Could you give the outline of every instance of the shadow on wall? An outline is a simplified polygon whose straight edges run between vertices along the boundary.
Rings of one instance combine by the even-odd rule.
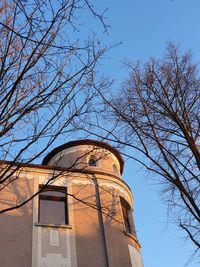
[[[25,205],[20,208],[4,213],[0,215],[0,255],[1,253],[0,262],[0,266],[7,267],[15,266],[16,267],[20,267],[31,266],[32,239],[32,200]],[[0,197],[0,209],[10,207],[22,202],[33,194],[33,180],[23,179],[18,178],[8,185],[5,190],[1,190]]]
[[[102,220],[99,220],[98,211],[96,207],[96,195],[94,185],[83,185],[81,190],[81,185],[73,185],[73,191],[77,197],[84,202],[88,203],[93,206],[88,206],[76,200],[73,201],[74,219],[76,238],[76,242],[78,266],[85,267],[92,267],[90,266],[100,267],[104,266],[103,257],[105,257],[104,250],[105,243],[102,237],[103,234],[100,225]],[[120,203],[118,190],[99,187],[101,198],[102,215],[105,235],[106,245],[109,261],[109,267],[132,267],[130,254],[128,245],[136,246],[136,242],[131,236],[125,235]],[[138,265],[133,267],[142,267]]]
[[[69,250],[66,240],[66,233],[70,235],[70,231],[75,231],[76,249],[78,267],[100,267],[104,266],[103,260],[104,254],[104,246],[100,224],[96,200],[96,193],[94,184],[90,185],[73,185],[72,191],[81,201],[72,199],[71,207],[69,202],[69,224],[72,224],[72,229],[68,229],[45,227],[42,228],[45,240],[42,244],[44,257],[49,253],[61,253],[62,257],[67,257]],[[26,267],[31,266],[32,248],[32,228],[33,220],[32,207],[33,203],[31,201],[20,208],[4,214],[0,215],[0,252],[1,250],[0,266],[7,267]],[[128,245],[136,246],[134,239],[124,234],[124,229],[120,203],[119,198],[119,191],[112,189],[99,187],[101,198],[102,215],[104,226],[106,244],[110,267],[132,267],[130,254]],[[5,192],[1,191],[0,208],[5,208],[21,202],[29,197],[33,194],[33,180],[27,179],[17,179],[15,182],[11,183]],[[50,246],[50,231],[58,232],[59,238],[59,243],[58,247]],[[73,214],[74,220],[71,219],[72,215],[70,209],[73,209]]]

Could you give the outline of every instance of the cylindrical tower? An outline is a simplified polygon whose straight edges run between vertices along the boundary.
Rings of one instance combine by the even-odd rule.
[[[124,165],[123,159],[118,151],[106,143],[92,140],[80,140],[70,142],[56,148],[45,157],[42,164],[30,164],[4,163],[11,169],[17,166],[17,174],[15,170],[12,180],[0,194],[0,209],[12,209],[7,213],[2,214],[0,222],[0,249],[1,253],[0,266],[9,267],[97,267],[142,267],[142,262],[140,254],[140,245],[138,241],[132,215],[133,201],[131,190],[121,177]]]
[[[67,201],[65,204],[66,214],[57,213],[58,221],[51,219],[51,214],[43,215],[48,208],[47,202],[51,197],[50,189],[44,191],[40,196],[41,202],[39,224],[55,224],[58,226],[55,230],[59,231],[59,226],[68,225],[73,234],[70,242],[74,244],[70,246],[74,261],[71,266],[86,267],[142,267],[142,262],[140,254],[140,245],[138,241],[132,215],[133,205],[133,200],[131,191],[127,184],[121,178],[123,172],[124,164],[123,158],[117,150],[106,143],[92,140],[79,140],[70,142],[56,148],[47,155],[43,160],[43,164],[51,167],[56,170],[60,170],[67,180],[66,185],[60,187],[55,178],[52,189],[57,192],[55,198],[60,199],[60,206],[62,202],[62,193],[67,189]],[[59,233],[60,239],[60,244],[64,244],[63,238],[64,234]],[[65,244],[61,250],[66,249]],[[56,253],[58,253],[58,247],[56,247]],[[51,210],[56,209],[55,205]],[[62,208],[58,205],[58,209]]]

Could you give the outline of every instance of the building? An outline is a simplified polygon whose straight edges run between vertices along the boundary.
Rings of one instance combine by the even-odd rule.
[[[21,204],[36,193],[34,198],[19,208],[0,215],[0,267],[109,267],[142,267],[140,252],[140,245],[137,238],[132,215],[133,200],[131,190],[121,177],[124,165],[123,159],[117,150],[105,143],[92,140],[81,140],[70,142],[56,148],[45,157],[41,165],[30,164],[18,166],[13,180],[0,195],[0,210]],[[11,167],[15,168],[16,164]]]

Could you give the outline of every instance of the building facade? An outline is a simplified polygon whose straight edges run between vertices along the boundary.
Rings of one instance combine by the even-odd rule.
[[[140,246],[137,237],[132,215],[133,203],[132,194],[129,187],[121,178],[123,172],[124,162],[118,151],[106,143],[92,140],[81,140],[70,142],[56,148],[45,157],[41,165],[28,165],[20,166],[15,173],[16,178],[0,193],[0,210],[5,209],[19,204],[34,196],[31,200],[19,208],[0,215],[0,266],[5,267],[129,267],[142,267],[142,262],[140,254]]]

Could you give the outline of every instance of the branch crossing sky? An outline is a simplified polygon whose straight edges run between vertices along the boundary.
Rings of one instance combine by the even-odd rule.
[[[112,44],[122,42],[122,44],[110,50],[101,67],[101,71],[115,79],[114,90],[118,90],[121,84],[128,76],[126,69],[122,67],[122,62],[127,60],[132,61],[145,61],[152,57],[161,57],[164,53],[168,42],[173,42],[180,45],[181,50],[191,50],[195,61],[199,63],[200,57],[200,0],[141,0],[109,1],[103,0],[98,2],[98,8],[101,9],[108,7],[109,9],[105,15],[107,18],[106,22],[111,26],[108,37],[104,34],[101,40],[107,44]],[[184,240],[183,236],[179,230],[167,218],[167,208],[162,201],[162,196],[159,195],[159,186],[155,185],[154,181],[146,182],[144,172],[135,165],[132,161],[128,160],[126,164],[124,179],[128,182],[132,189],[135,201],[135,217],[138,234],[142,247],[142,254],[145,267],[183,267],[189,258],[192,252],[192,245]],[[189,266],[194,267],[200,266],[193,261]]]

